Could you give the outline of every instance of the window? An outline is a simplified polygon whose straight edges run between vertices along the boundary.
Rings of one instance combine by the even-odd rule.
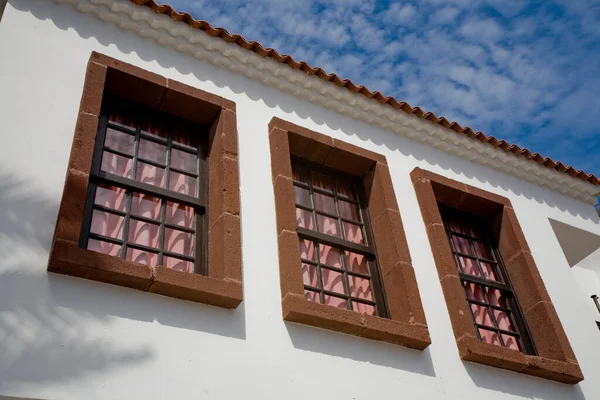
[[[88,64],[65,182],[48,263],[48,272],[73,276],[226,308],[236,308],[243,300],[239,203],[239,176],[235,103],[228,100],[92,51]]]
[[[204,224],[206,189],[205,145],[207,134],[199,125],[121,100],[111,99],[105,102],[101,116],[88,189],[88,197],[80,245],[85,248],[151,266],[162,265],[179,271],[205,273],[204,251]]]
[[[362,183],[355,178],[295,159],[292,165],[293,170],[295,199],[305,295],[305,299],[372,315],[387,316],[379,275],[371,231],[368,222],[368,214],[364,205],[364,195],[361,190]]]
[[[479,340],[499,346],[522,351],[528,354],[536,353],[521,315],[520,309],[511,284],[489,228],[489,222],[484,219],[446,207],[441,207],[442,217],[456,263],[459,270],[459,274]]]

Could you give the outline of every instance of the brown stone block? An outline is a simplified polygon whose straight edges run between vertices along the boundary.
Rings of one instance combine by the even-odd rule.
[[[270,147],[272,179],[276,179],[279,175],[287,177],[291,179],[293,176],[291,165],[290,150],[288,139],[287,132],[277,128],[272,128],[269,135]]]
[[[168,296],[212,305],[231,309],[235,308],[240,304],[243,299],[243,295],[242,282],[235,280],[224,280],[216,279],[196,274],[173,270],[162,266],[159,266],[154,268],[154,280],[148,291]]]
[[[333,146],[333,139],[330,137],[306,130],[302,130],[303,134],[307,132],[308,136],[301,135],[295,132],[289,132],[288,137],[290,152],[292,155],[303,159],[321,164],[325,164],[324,163]]]
[[[420,324],[426,326],[427,324],[423,308],[413,267],[409,264],[400,262],[383,277],[383,281],[385,288],[390,315],[393,320],[404,322],[410,324]]]
[[[466,192],[466,185],[458,182],[453,182],[451,186],[432,180],[430,181],[431,185],[437,204],[443,204],[450,207],[458,209],[464,209],[462,205],[468,195]],[[448,179],[442,180],[447,183]]]
[[[278,234],[284,230],[293,231],[297,229],[297,222],[295,210],[295,205],[294,190],[292,180],[283,176],[278,176],[274,182],[275,207],[276,211],[277,232]]]
[[[98,117],[100,113],[104,90],[106,74],[107,74],[107,66],[93,62],[90,60],[87,67],[84,86],[80,106],[80,113],[87,113]]]
[[[239,216],[225,213],[208,229],[208,274],[211,278],[220,279],[231,279],[242,282],[242,272],[241,239],[240,220]]]
[[[159,76],[137,68],[137,67],[126,68],[127,72],[119,69],[114,69],[109,66],[106,77],[105,92],[151,107],[157,108],[166,90],[166,79]],[[149,73],[155,82],[145,79]],[[139,71],[144,71],[137,75],[133,75]],[[120,64],[129,65],[124,63],[118,62]]]
[[[382,341],[390,343],[404,346],[420,350],[423,350],[431,344],[431,340],[426,326],[418,324],[409,324],[402,322],[365,314],[363,315],[364,323],[364,328],[358,332],[358,336],[374,340]]]
[[[327,156],[323,161],[323,165],[355,176],[362,177],[373,167],[376,162],[374,159],[368,158],[363,156],[367,151],[363,149],[357,148],[365,151],[358,151],[356,152],[350,151],[357,147],[344,142],[333,140],[335,147],[331,148]]]
[[[439,278],[440,280],[447,276],[453,276],[457,277],[459,270],[450,245],[444,226],[440,224],[434,224],[427,227],[426,229],[434,260],[438,273]]]
[[[221,109],[218,105],[212,104],[191,96],[186,93],[168,89],[164,93],[158,105],[158,109],[167,113],[201,124],[208,124],[215,120]],[[187,86],[180,83],[181,86]]]
[[[442,220],[437,201],[430,181],[426,180],[419,180],[413,183],[414,189],[416,194],[424,224],[427,227],[433,224],[442,224]]]
[[[505,207],[502,212],[495,215],[491,222],[492,228],[498,241],[498,247],[504,260],[507,261],[522,251],[530,251],[529,247],[513,209],[511,208]]]
[[[542,301],[547,302],[551,302],[549,297],[546,291],[545,286],[533,259],[532,255],[528,252],[523,251],[509,260],[504,259],[506,268],[511,280],[514,290],[518,297],[519,302],[522,308],[525,312],[535,305]]]
[[[322,304],[306,300],[303,295],[297,294],[289,293],[282,299],[282,305],[283,319],[287,321],[300,323],[326,329],[353,335],[357,335],[363,328],[363,319],[362,315],[350,310],[345,310]]]
[[[237,120],[235,112],[228,110],[222,110],[217,119],[215,119],[209,131],[209,169],[213,169],[215,165],[219,163],[224,157],[237,158],[238,148]]]
[[[369,209],[369,213],[372,220],[375,220],[388,209],[394,210],[398,210],[397,200],[394,189],[389,170],[386,164],[378,163],[367,174],[364,179],[365,192]]]
[[[442,287],[447,307],[456,340],[464,336],[476,337],[476,330],[474,324],[467,302],[463,287],[459,278],[454,276],[447,276],[440,282]]]
[[[83,218],[85,202],[89,180],[89,175],[73,169],[67,171],[66,179],[59,211],[55,233],[55,237],[68,241],[77,242],[79,239]]]
[[[303,296],[304,292],[304,287],[302,278],[301,261],[299,243],[299,237],[295,231],[282,231],[278,237],[278,248],[280,271],[280,280],[282,297],[289,293],[297,294]]]
[[[50,257],[48,268],[49,271],[103,282],[132,288],[140,290],[147,290],[152,280],[152,268],[144,265],[124,260],[120,258],[84,249],[79,248],[77,243],[56,238],[54,243]]]
[[[578,365],[578,364],[562,361],[553,360],[548,358],[536,356],[526,356],[528,362],[528,366],[523,372],[527,374],[564,383],[567,384],[576,384],[584,379],[582,372]]]
[[[164,77],[120,60],[93,51],[89,60],[106,66],[110,69],[114,69],[149,82],[159,86],[166,87],[167,85],[167,81]]]
[[[359,157],[363,158],[365,160],[369,160],[371,166],[378,162],[387,165],[387,160],[385,156],[379,153],[374,152],[352,144],[342,141],[338,139],[333,139],[333,143],[335,148],[347,154],[352,154]]]
[[[88,174],[90,173],[95,143],[95,139],[98,127],[98,119],[95,115],[84,113],[80,113],[77,120],[73,142],[69,162],[69,169],[74,169],[82,172]]]
[[[496,207],[502,209],[502,205],[503,206],[511,207],[511,203],[509,199],[505,197],[470,185],[466,185],[467,192],[469,193],[470,197],[481,198],[479,199],[484,199],[488,202],[496,205]]]
[[[200,101],[216,107],[230,110],[234,112],[236,111],[236,103],[232,101],[189,85],[171,79],[167,79],[167,87],[172,91],[180,93],[192,98],[196,101]]]
[[[487,343],[481,342],[476,338],[468,336],[464,336],[457,341],[460,355],[462,360],[476,362],[482,364],[501,368],[518,372],[522,372],[527,366],[527,360],[524,354],[519,351],[506,348]]]
[[[387,210],[376,220],[372,224],[373,231],[377,245],[378,253],[378,258],[382,272],[384,275],[399,262],[411,263],[410,255],[402,223],[399,212],[394,210]]]
[[[239,186],[238,163],[236,158],[224,157],[212,170],[209,174],[209,201],[208,224],[210,228],[223,213],[227,213],[235,215],[239,215],[240,209]]]
[[[539,302],[538,304],[524,311],[524,316],[531,331],[533,342],[535,343],[539,356],[550,358],[555,360],[576,362],[577,361],[568,340],[558,316],[552,304],[547,302]]]

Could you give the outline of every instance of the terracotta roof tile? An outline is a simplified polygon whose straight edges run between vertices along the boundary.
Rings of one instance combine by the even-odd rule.
[[[412,114],[460,134],[466,135],[481,142],[486,143],[503,150],[536,162],[540,165],[572,176],[595,185],[600,185],[600,180],[596,176],[563,164],[559,161],[555,161],[548,157],[544,157],[537,153],[533,153],[529,150],[485,134],[481,132],[475,132],[469,127],[463,127],[455,121],[451,122],[443,117],[437,117],[433,112],[426,112],[403,101],[399,101],[393,97],[384,95],[378,91],[371,91],[363,85],[358,86],[352,81],[348,79],[342,79],[334,73],[328,73],[321,68],[311,66],[303,60],[299,62],[289,55],[282,55],[272,48],[265,48],[259,43],[255,41],[248,41],[242,36],[238,34],[233,35],[223,28],[215,28],[206,21],[196,20],[188,13],[178,12],[168,5],[159,5],[153,0],[129,0],[137,5],[149,7],[157,13],[166,15],[174,20],[184,22],[193,28],[201,30],[214,37],[219,37],[230,43],[234,43],[244,49],[252,51],[261,56],[270,58],[280,63],[287,65],[293,69],[301,70],[310,75],[315,75],[324,80],[332,83],[339,87],[345,88],[354,93],[359,93],[370,99],[374,99],[380,103],[389,105],[394,108],[401,110],[408,114]]]

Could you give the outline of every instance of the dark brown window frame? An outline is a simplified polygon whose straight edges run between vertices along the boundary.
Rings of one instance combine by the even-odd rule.
[[[383,341],[423,350],[431,343],[415,276],[391,178],[385,156],[361,148],[274,117],[269,124],[272,177],[275,197],[281,290],[282,294],[282,311],[284,320],[313,326],[371,339]],[[293,184],[292,156],[357,177],[363,184],[381,273],[389,312],[389,318],[368,315],[306,300],[304,294]]]
[[[94,280],[227,308],[236,308],[243,300],[241,257],[241,240],[239,210],[239,180],[237,146],[236,109],[234,102],[150,72],[107,56],[93,52],[88,63],[80,107],[48,265],[48,271]],[[151,267],[79,247],[84,219],[85,201],[89,186],[95,142],[101,115],[102,101],[108,96],[116,96],[207,127],[207,153],[208,199],[197,199],[200,204],[207,203],[206,224],[207,267],[206,276],[173,270],[162,266]]]
[[[411,177],[428,236],[461,359],[536,376],[565,383],[574,384],[584,379],[581,370],[543,282],[509,199],[416,167],[411,173]],[[528,355],[519,351],[481,342],[478,338],[440,211],[440,204],[479,216],[490,221],[494,237],[497,241],[498,251],[505,263],[507,274],[510,278],[538,355]]]

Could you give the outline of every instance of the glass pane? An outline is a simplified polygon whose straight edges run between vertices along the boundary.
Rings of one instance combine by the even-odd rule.
[[[338,268],[342,268],[341,257],[340,251],[338,248],[329,246],[324,244],[319,244],[319,259],[320,263],[332,266]]]
[[[343,274],[339,272],[327,269],[328,268],[321,268],[321,272],[323,283],[323,289],[333,292],[341,294],[347,294],[345,287]]]
[[[132,214],[148,218],[156,219],[160,219],[161,204],[161,200],[158,198],[152,196],[134,192],[132,197],[131,212]]]
[[[369,279],[349,275],[348,277],[350,286],[350,295],[356,298],[368,300],[373,300],[372,295],[372,291]]]
[[[158,247],[159,231],[159,225],[136,220],[134,219],[130,219],[129,225],[128,242],[149,247],[156,248]]]
[[[473,283],[463,281],[463,285],[467,298],[471,300],[474,300],[486,303],[483,290],[481,286]]]
[[[163,263],[165,267],[175,270],[183,272],[192,273],[194,272],[194,263],[176,258],[167,256],[163,256]]]
[[[360,222],[358,206],[356,204],[350,203],[340,200],[339,199],[338,204],[339,212],[341,217],[347,219]]]
[[[150,266],[156,266],[158,259],[158,254],[156,253],[148,252],[141,250],[130,248],[128,248],[127,251],[126,259],[131,261]]]
[[[500,290],[488,288],[487,290],[487,294],[490,304],[506,308],[509,308],[506,298],[505,298]]]
[[[502,340],[504,341],[505,347],[515,350],[521,351],[519,340],[516,337],[504,334],[500,334],[502,335]]]
[[[501,346],[501,344],[499,340],[498,335],[496,332],[485,329],[479,328],[478,330],[481,337],[481,341],[485,343],[495,344],[493,345]]]
[[[310,181],[309,178],[309,172],[306,170],[302,168],[293,168],[293,179],[294,181],[303,183],[308,185]]]
[[[121,245],[92,239],[89,239],[88,242],[87,249],[101,253],[107,254],[113,256],[119,256],[121,249]]]
[[[104,150],[102,157],[101,170],[118,176],[127,178],[131,178],[132,164],[132,159],[124,157],[105,151]]]
[[[490,246],[481,242],[475,241],[474,240],[473,244],[477,252],[478,257],[489,260],[494,260],[493,254]]]
[[[481,276],[481,272],[477,264],[476,260],[464,257],[457,256],[458,262],[461,269],[464,273],[475,276]]]
[[[515,332],[515,329],[510,318],[509,314],[503,311],[494,309],[493,312],[499,329]]]
[[[313,186],[327,191],[332,192],[333,190],[333,184],[332,179],[328,176],[321,174],[317,173],[313,173]]]
[[[450,231],[453,232],[462,234],[467,235],[468,233],[464,226],[463,221],[459,218],[453,215],[444,215],[444,219],[446,222]]]
[[[352,304],[353,310],[359,313],[364,314],[376,316],[376,310],[374,306],[362,303],[356,302],[352,302]]]
[[[161,187],[165,187],[165,172],[164,168],[157,167],[142,162],[138,162],[137,165],[136,176],[136,180],[150,185]]]
[[[196,147],[197,140],[195,140],[197,136],[198,130],[197,126],[193,124],[180,121],[175,121],[172,125],[172,139],[174,143],[182,144],[187,146]]]
[[[108,118],[109,123],[130,129],[135,131],[136,127],[136,123],[133,115],[134,114],[120,111],[112,111]]]
[[[294,186],[294,190],[295,200],[296,203],[312,209],[312,205],[310,197],[310,192],[307,190],[303,188],[297,187],[299,186]]]
[[[170,252],[176,253],[191,257],[194,257],[195,244],[194,235],[189,233],[169,228],[165,228],[165,239],[164,250]]]
[[[168,128],[163,120],[157,117],[154,117],[150,115],[146,115],[141,122],[141,132],[145,134],[153,136],[157,138],[166,139],[168,135]]]
[[[97,210],[93,210],[90,232],[93,233],[104,236],[118,239],[122,239],[123,235],[124,218],[115,214],[110,213]]]
[[[301,257],[302,259],[311,260],[315,260],[314,242],[307,240],[300,239],[300,247]]]
[[[457,236],[452,235],[452,243],[453,241],[455,251],[466,255],[475,255],[471,245],[469,239]]]
[[[315,209],[333,215],[337,215],[334,198],[320,193],[314,192],[313,196],[315,204]]]
[[[334,307],[343,309],[347,309],[347,304],[345,299],[336,297],[335,296],[325,295],[325,304],[330,305]]]
[[[127,198],[125,189],[119,187],[102,184],[97,184],[96,190],[94,204],[100,205],[106,207],[120,211],[125,211]]]
[[[483,236],[480,226],[476,224],[470,223],[472,224],[467,224],[468,234],[473,238],[482,240]]]
[[[352,184],[349,183],[342,180],[338,180],[337,183],[337,194],[340,196],[352,199],[353,200],[357,200],[355,192]]]
[[[494,325],[489,308],[487,307],[475,304],[470,304],[471,309],[476,323],[479,324],[494,327]]]
[[[194,219],[195,213],[193,207],[181,204],[175,202],[167,201],[166,212],[166,223],[171,224],[177,225],[189,228],[194,228]]]
[[[320,303],[320,297],[319,293],[313,291],[305,290],[305,298],[306,300],[315,302]]]
[[[170,172],[169,190],[179,193],[185,194],[191,196],[196,196],[197,186],[197,178],[175,172]]]
[[[362,227],[360,226],[345,222],[342,222],[344,233],[345,239],[351,242],[360,244],[364,244],[364,238],[362,232]]]
[[[362,255],[349,251],[345,251],[344,253],[346,269],[349,271],[360,273],[367,275],[369,274],[368,263],[366,257]]]
[[[166,164],[166,146],[155,142],[140,138],[138,153],[138,157],[144,159],[162,164]]]
[[[480,262],[480,265],[482,269],[485,278],[491,280],[496,281],[500,281],[499,276],[497,272],[495,264],[492,264],[484,262]]]
[[[319,232],[333,236],[340,237],[340,231],[338,221],[337,219],[317,214],[317,225]]]
[[[320,288],[318,276],[317,271],[317,267],[313,265],[307,264],[302,264],[302,271],[303,281],[305,285],[308,285],[313,287]]]
[[[111,128],[107,128],[106,133],[104,145],[109,148],[114,150],[128,154],[132,156],[134,155],[134,144],[135,138],[133,135],[122,132]]]
[[[175,168],[187,171],[192,173],[197,174],[198,170],[198,163],[197,156],[198,155],[186,152],[173,148],[171,151],[171,156],[170,165]]]
[[[296,208],[296,213],[297,223],[298,227],[307,228],[305,229],[315,230],[313,218],[312,213],[311,211],[303,210],[305,209]]]

